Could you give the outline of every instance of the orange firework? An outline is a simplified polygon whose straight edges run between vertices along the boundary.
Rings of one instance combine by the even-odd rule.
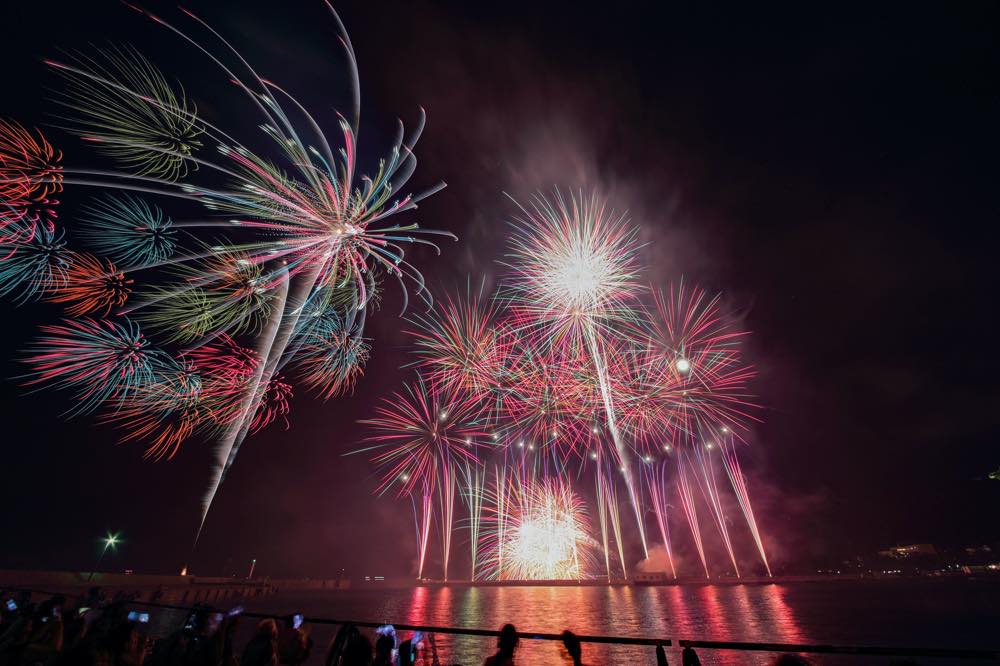
[[[0,119],[0,200],[6,204],[9,210],[4,215],[0,215],[0,243],[29,239],[34,235],[35,226],[41,222],[51,231],[56,217],[55,206],[59,203],[53,196],[62,190],[61,151],[56,150],[37,129],[33,132],[16,122]]]
[[[73,317],[96,313],[106,316],[114,308],[124,304],[132,290],[133,281],[120,272],[110,260],[102,260],[88,253],[72,253],[65,275],[53,289],[52,293],[47,298],[50,302],[66,304],[66,313]]]

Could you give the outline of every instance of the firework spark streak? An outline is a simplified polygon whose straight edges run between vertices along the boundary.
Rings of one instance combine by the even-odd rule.
[[[709,442],[704,445],[704,452],[699,448],[695,446],[695,456],[699,472],[696,477],[707,504],[710,508],[737,577],[741,576],[734,552],[728,528],[725,514],[711,461],[711,451],[715,446],[714,442]]]
[[[485,486],[486,478],[485,471],[480,467],[467,464],[460,468],[463,474],[464,488],[462,496],[466,504],[469,516],[469,525],[471,552],[470,569],[470,580],[477,580],[477,569],[478,553],[482,520],[483,505],[485,497]]]
[[[668,462],[664,461],[658,464],[649,465],[645,466],[647,483],[656,520],[667,555],[672,577],[677,579],[677,573],[674,563],[669,527],[669,516],[667,495],[668,481]]]
[[[760,556],[768,575],[771,576],[771,570],[760,533],[758,529],[744,475],[738,461],[734,444],[730,440],[728,444],[720,443],[724,465],[735,491],[739,503],[752,534]]]
[[[688,522],[696,548],[702,564],[706,578],[710,576],[697,515],[697,511],[685,464],[678,458],[678,486],[682,507]]]

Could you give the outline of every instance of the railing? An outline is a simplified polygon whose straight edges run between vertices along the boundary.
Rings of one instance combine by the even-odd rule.
[[[858,646],[699,640],[591,635],[577,635],[581,643],[662,647],[699,648],[709,650],[727,650],[743,652],[758,652],[829,655],[948,659],[959,660],[1000,661],[1000,649],[925,648],[870,646]],[[392,623],[396,630],[418,631],[428,634],[442,634],[497,638],[500,632],[496,630]],[[309,616],[310,624],[339,626],[349,624],[359,627],[374,628],[384,626],[386,622],[359,621],[343,619],[319,618]],[[563,641],[562,634],[521,631],[516,634],[521,640]],[[187,606],[128,600],[127,605],[191,612],[194,608]],[[260,619],[285,619],[286,615],[245,611],[242,616]],[[51,592],[18,588],[7,588],[31,593],[52,596]]]

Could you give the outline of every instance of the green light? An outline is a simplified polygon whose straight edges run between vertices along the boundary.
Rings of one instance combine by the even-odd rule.
[[[103,540],[106,549],[110,547],[113,548],[117,546],[121,541],[119,533],[115,533],[113,534],[109,532]]]

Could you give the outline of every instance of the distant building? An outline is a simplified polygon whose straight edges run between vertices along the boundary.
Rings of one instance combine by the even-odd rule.
[[[668,576],[666,572],[661,572],[653,571],[649,572],[643,571],[633,573],[633,581],[635,584],[650,585],[662,584],[668,582]]]
[[[923,543],[925,544],[916,544],[895,546],[883,551],[879,551],[879,556],[897,559],[904,559],[916,557],[935,556],[938,554],[936,548],[931,544]]]

